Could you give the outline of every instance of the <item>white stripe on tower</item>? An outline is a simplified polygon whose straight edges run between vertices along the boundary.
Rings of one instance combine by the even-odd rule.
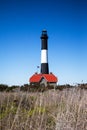
[[[44,49],[45,50],[41,50],[41,63],[48,63],[48,51]]]

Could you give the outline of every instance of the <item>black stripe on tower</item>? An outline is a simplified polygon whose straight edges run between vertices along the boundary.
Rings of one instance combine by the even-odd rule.
[[[41,38],[42,46],[41,44],[41,49],[46,49],[47,50],[48,49],[47,40],[48,40],[47,31],[45,30],[43,31],[42,32]]]
[[[41,62],[42,60],[41,65],[41,73],[44,74],[49,74],[49,70],[48,59],[48,53],[47,55],[48,48],[47,39],[48,41],[47,31],[45,30],[42,31],[41,40],[41,48],[42,54],[43,52],[41,59],[42,57]],[[46,57],[45,58],[47,59],[43,60],[44,58],[44,54]]]
[[[42,40],[41,50],[46,49],[44,50],[48,50],[47,40],[43,39]]]
[[[49,70],[48,63],[41,63],[41,73],[44,74],[49,74]]]

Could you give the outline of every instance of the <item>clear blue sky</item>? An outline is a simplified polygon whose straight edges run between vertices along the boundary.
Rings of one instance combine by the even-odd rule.
[[[68,83],[71,84],[76,83],[87,82],[87,1],[85,0],[0,0],[0,83],[11,85],[21,85],[27,83],[28,83],[29,77],[37,71],[37,65],[40,65],[41,42],[40,38],[42,29],[47,29],[49,38],[48,40],[49,46],[49,66],[50,72],[53,72],[59,79],[59,84],[64,84]]]

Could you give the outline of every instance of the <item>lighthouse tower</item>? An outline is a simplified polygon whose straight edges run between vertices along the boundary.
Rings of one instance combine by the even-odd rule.
[[[49,74],[49,70],[48,61],[48,43],[47,39],[48,41],[47,31],[45,30],[42,31],[41,40],[41,74]]]
[[[44,86],[42,85],[46,86],[50,85],[51,87],[51,85],[55,87],[57,84],[58,79],[57,78],[53,73],[49,73],[48,57],[48,38],[47,31],[45,30],[43,30],[40,39],[41,37],[41,68],[40,73],[36,73],[31,76],[29,80],[29,81],[31,85],[35,85],[39,84],[40,86]]]

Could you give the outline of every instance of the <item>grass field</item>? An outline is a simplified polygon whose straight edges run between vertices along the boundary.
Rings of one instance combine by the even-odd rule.
[[[32,93],[26,92],[21,92],[21,91],[17,93],[7,92],[1,92],[0,95],[0,130],[87,130],[87,90],[78,88],[71,88],[67,89],[63,89],[62,91],[58,90],[49,90],[42,93],[43,92],[30,92]]]

